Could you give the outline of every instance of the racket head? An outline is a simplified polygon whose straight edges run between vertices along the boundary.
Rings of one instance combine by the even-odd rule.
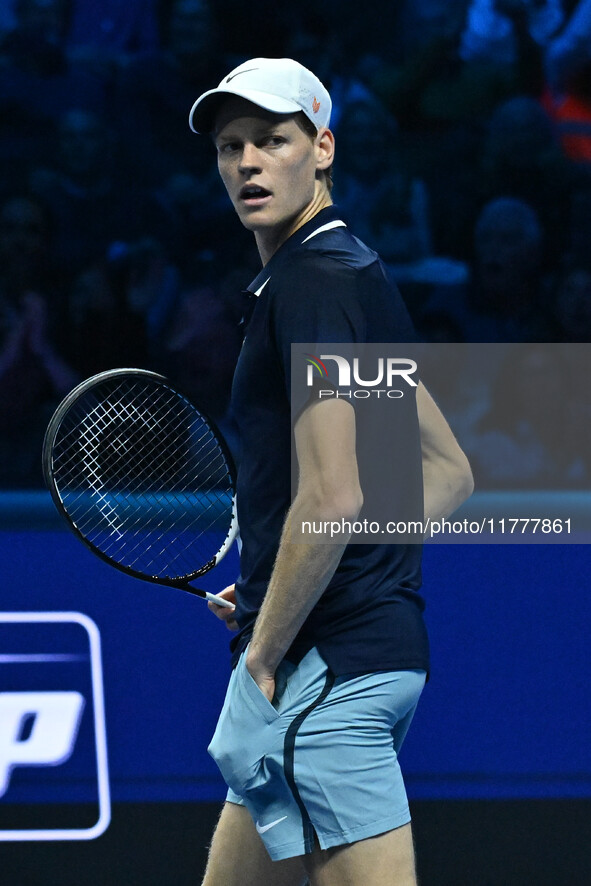
[[[44,478],[56,506],[76,535],[100,558],[131,576],[188,590],[187,584],[215,566],[229,550],[238,530],[234,497],[235,469],[230,452],[216,426],[162,375],[142,369],[113,369],[86,379],[66,396],[52,416],[45,435],[42,458]]]

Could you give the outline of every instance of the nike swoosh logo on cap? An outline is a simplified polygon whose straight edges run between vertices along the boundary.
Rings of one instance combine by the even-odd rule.
[[[237,76],[249,72],[259,70],[259,68],[254,68],[250,69],[246,69],[227,76],[226,81],[226,83],[228,83]]]
[[[277,825],[281,822],[287,818],[287,816],[284,816],[271,822],[265,825],[260,825],[258,820],[255,825],[257,833],[261,835]]]

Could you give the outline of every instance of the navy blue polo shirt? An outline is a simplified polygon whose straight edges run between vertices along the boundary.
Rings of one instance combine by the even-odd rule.
[[[241,437],[237,484],[237,504],[241,538],[240,575],[236,583],[238,633],[231,643],[234,664],[248,642],[271,575],[285,518],[292,501],[291,469],[292,465],[291,343],[302,342],[337,342],[370,343],[415,341],[414,330],[403,302],[378,255],[355,238],[341,220],[336,206],[327,207],[293,234],[278,250],[249,287],[254,302],[232,387],[232,411]],[[428,642],[422,614],[425,605],[420,593],[422,544],[348,544],[326,590],[303,625],[286,657],[297,660],[315,644],[335,675],[383,670],[429,668]],[[421,452],[415,398],[406,417],[388,436],[388,449],[399,474],[422,497]]]

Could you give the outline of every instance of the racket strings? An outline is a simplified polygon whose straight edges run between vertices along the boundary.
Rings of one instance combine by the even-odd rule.
[[[54,442],[53,475],[62,503],[81,534],[105,555],[126,567],[154,577],[175,579],[192,575],[213,558],[222,546],[232,524],[233,510],[231,470],[224,452],[211,427],[190,403],[161,382],[127,381],[90,389],[63,418]]]

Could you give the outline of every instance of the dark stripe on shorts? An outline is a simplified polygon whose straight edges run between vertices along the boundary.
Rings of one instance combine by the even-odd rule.
[[[302,817],[304,852],[309,853],[313,850],[314,846],[315,831],[299,792],[295,779],[294,770],[295,742],[298,730],[307,717],[316,707],[322,703],[329,693],[335,683],[335,675],[328,671],[323,689],[318,697],[293,720],[287,731],[284,742],[284,772],[287,783],[291,790]]]

